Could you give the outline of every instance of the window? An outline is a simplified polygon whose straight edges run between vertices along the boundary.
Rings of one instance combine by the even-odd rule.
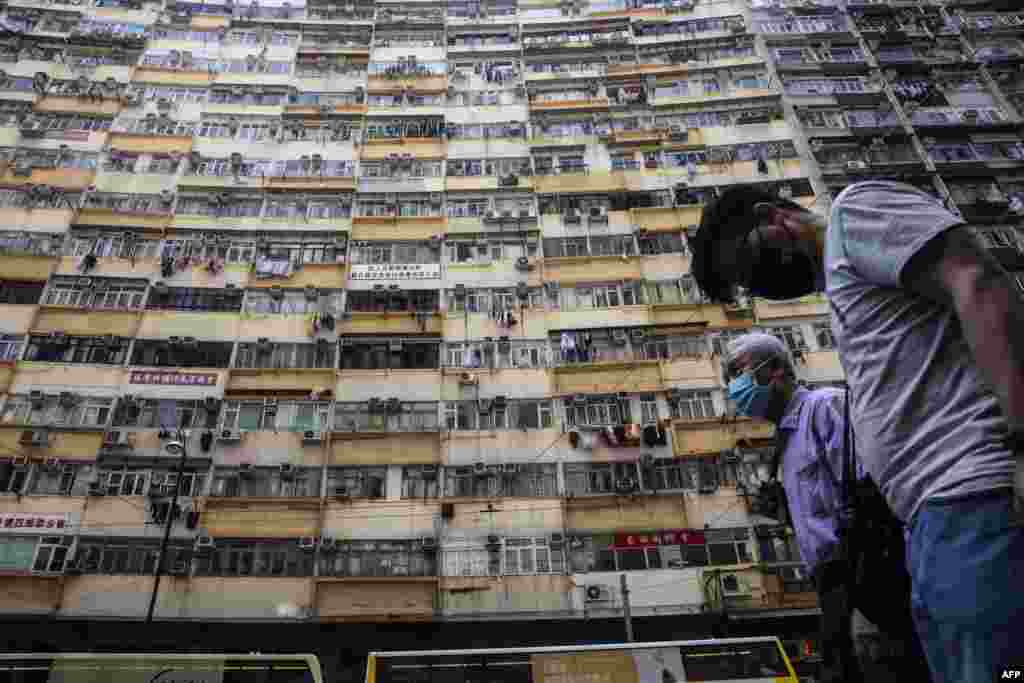
[[[643,396],[640,398],[641,418],[641,424],[657,424],[659,420],[659,416],[657,402],[656,398],[652,396]]]
[[[322,549],[319,564],[320,574],[326,576],[374,576],[378,577],[399,576],[433,576],[437,574],[436,553],[424,548],[421,540],[378,540],[376,541],[349,541],[341,548]]]
[[[598,494],[606,494],[613,493],[616,489],[616,481],[630,479],[635,482],[639,480],[636,463],[565,463],[565,472],[566,492],[575,495]]]
[[[31,305],[37,304],[40,300],[45,284],[41,282],[25,282],[9,280],[5,280],[0,285],[0,304]]]
[[[7,462],[0,464],[0,493],[18,494],[22,493],[28,479],[29,465],[13,465],[8,458]]]
[[[225,289],[176,287],[174,288],[154,288],[147,304],[148,309],[217,312],[237,312],[241,310],[242,296],[242,291],[235,289]]]
[[[674,458],[656,458],[652,466],[644,470],[644,484],[646,488],[658,491],[665,491],[690,490],[694,489],[697,478],[697,464]]]
[[[248,540],[217,539],[215,548],[209,553],[197,558],[195,575],[214,576],[311,576],[313,572],[313,551],[299,547],[298,539],[286,539],[263,542],[255,542]]]
[[[239,343],[235,366],[241,368],[335,368],[337,346],[323,339],[323,343],[310,344],[276,343],[266,346],[250,343]]]
[[[402,498],[434,498],[438,496],[439,491],[438,478],[439,480],[438,466],[434,465],[425,466],[421,465],[403,466],[402,487]]]
[[[717,417],[711,390],[690,390],[680,392],[674,400],[670,399],[670,406],[672,417],[687,420],[705,420]]]
[[[57,278],[47,289],[43,304],[80,307],[91,307],[115,309],[132,309],[141,307],[146,287],[145,283],[129,283],[111,280],[99,280],[94,287],[92,278],[61,279]],[[86,285],[83,280],[91,281]]]
[[[552,464],[526,463],[524,464],[496,465],[465,467],[446,467],[444,495],[448,497],[528,497],[557,495],[557,483],[556,466]]]
[[[752,562],[753,558],[751,552],[749,534],[748,529],[709,529],[705,531],[710,565],[732,565]]]
[[[327,474],[327,496],[340,497],[384,498],[386,491],[387,467],[330,467]]]
[[[35,495],[71,495],[77,477],[83,466],[75,464],[59,464],[54,466],[46,465],[39,465],[35,469],[28,493]]]
[[[342,339],[340,365],[342,369],[355,370],[400,369],[436,369],[439,365],[439,343],[435,341],[420,341],[415,339],[395,338],[362,339],[358,338]]]
[[[511,575],[558,574],[564,572],[565,565],[563,551],[559,548],[550,548],[547,538],[525,538],[504,538],[504,545],[502,575]]]
[[[566,400],[565,405],[567,424],[571,426],[609,426],[622,425],[630,423],[630,415],[628,402],[621,401],[617,398],[594,398],[588,397],[586,401]]]
[[[818,346],[820,350],[836,349],[836,340],[829,323],[816,323],[814,326],[814,331]]]
[[[30,361],[120,365],[124,363],[129,341],[116,337],[107,338],[101,337],[69,337],[31,336],[29,341],[24,359]]]
[[[501,572],[501,554],[490,552],[483,548],[451,548],[444,551],[444,566],[443,570],[445,576],[498,576]]]
[[[56,536],[45,536],[40,538],[32,566],[32,572],[49,573],[59,573],[63,571],[73,539],[72,537]]]
[[[780,327],[768,328],[766,331],[780,339],[786,345],[790,352],[806,350],[807,346],[801,329],[795,326],[789,327]]]
[[[316,467],[302,467],[286,466],[246,468],[216,468],[210,495],[226,497],[307,497],[319,495],[320,469]]]

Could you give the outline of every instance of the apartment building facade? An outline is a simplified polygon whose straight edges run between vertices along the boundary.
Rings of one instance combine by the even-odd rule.
[[[575,628],[622,619],[621,573],[626,575],[634,617],[697,633],[713,619],[792,636],[812,629],[816,598],[798,562],[790,530],[749,512],[749,496],[768,469],[772,427],[729,414],[719,367],[724,342],[745,330],[765,329],[787,342],[802,380],[812,385],[843,382],[822,298],[718,306],[702,300],[688,273],[688,239],[707,200],[732,183],[755,183],[824,213],[842,187],[867,177],[897,178],[926,189],[973,224],[1024,289],[1024,126],[1024,14],[1000,3],[729,0],[242,1],[8,0],[0,24],[0,443],[0,615],[29,629],[56,621],[134,622],[146,616],[161,548],[166,572],[154,605],[157,622],[267,624],[267,630],[368,624],[442,630],[462,622],[566,622]],[[183,435],[185,459],[166,448]]]

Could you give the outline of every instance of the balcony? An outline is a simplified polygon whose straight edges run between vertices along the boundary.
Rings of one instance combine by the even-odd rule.
[[[122,194],[116,193],[94,192],[86,195],[76,221],[79,225],[115,225],[162,228],[170,222],[174,198],[173,193],[168,192],[160,195]]]
[[[999,109],[995,107],[912,107],[905,104],[904,109],[910,119],[913,126],[923,128],[956,128],[961,127],[980,128],[1013,125],[1013,121]]]

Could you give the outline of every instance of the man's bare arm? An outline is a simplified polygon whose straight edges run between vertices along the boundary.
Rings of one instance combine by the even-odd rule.
[[[972,229],[964,225],[949,229],[935,238],[911,259],[904,271],[902,279],[904,286],[927,298],[951,306],[957,314],[973,357],[985,379],[996,393],[1011,430],[1024,432],[1024,299],[1013,278],[979,242]]]

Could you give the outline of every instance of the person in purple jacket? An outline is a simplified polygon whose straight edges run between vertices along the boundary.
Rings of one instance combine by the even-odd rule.
[[[930,680],[927,662],[915,631],[911,611],[909,573],[893,577],[884,601],[851,594],[847,587],[846,563],[837,562],[840,546],[840,529],[847,521],[844,511],[844,435],[846,431],[844,392],[836,387],[810,390],[796,384],[794,368],[785,344],[773,335],[752,332],[732,340],[726,348],[725,371],[729,386],[729,397],[740,415],[774,422],[781,450],[781,478],[801,558],[816,584],[821,612],[822,682],[858,683],[864,679],[852,641],[850,613],[856,607],[889,639],[903,645],[902,672],[891,672],[896,680],[924,683]],[[859,480],[866,476],[859,463],[855,463]]]

